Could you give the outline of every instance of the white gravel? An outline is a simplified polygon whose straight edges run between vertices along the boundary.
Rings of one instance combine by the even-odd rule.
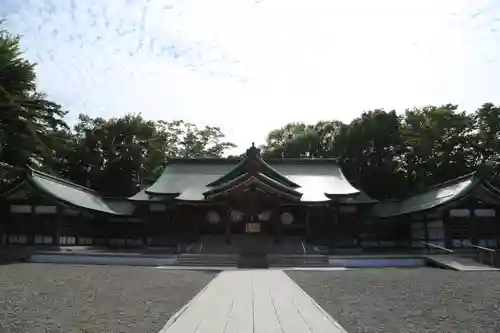
[[[461,272],[429,268],[407,269],[386,269],[362,269],[332,272],[292,271],[286,272],[350,333],[367,332],[399,332],[474,333],[500,333],[500,272]]]
[[[158,332],[172,315],[193,297],[215,276],[217,272],[164,270],[152,268],[116,266],[90,266],[35,264],[14,264],[0,266],[0,333],[15,332],[23,333],[40,332],[88,333],[123,332]]]

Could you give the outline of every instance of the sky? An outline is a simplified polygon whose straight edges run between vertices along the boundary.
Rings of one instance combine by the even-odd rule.
[[[168,120],[180,119],[200,125],[219,126],[240,152],[254,142],[261,145],[269,131],[291,122],[313,123],[322,120],[350,121],[369,109],[382,108],[401,112],[407,108],[432,104],[453,103],[471,111],[485,102],[500,103],[500,1],[489,0],[209,0],[0,0],[0,17],[6,19],[4,26],[11,31],[23,35],[22,44],[25,57],[37,63],[37,78],[40,90],[70,111],[67,121],[73,125],[79,113],[105,117],[118,116],[129,113],[140,113],[147,119]]]

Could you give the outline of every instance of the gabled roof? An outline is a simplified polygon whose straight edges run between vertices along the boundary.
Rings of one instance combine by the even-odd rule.
[[[249,185],[254,185],[265,190],[269,190],[282,196],[290,198],[294,200],[300,200],[301,195],[303,194],[269,177],[262,173],[259,172],[254,174],[246,173],[239,176],[229,181],[207,191],[203,195],[207,198],[213,198],[219,195],[230,192],[235,189],[248,186]]]
[[[112,209],[105,200],[100,197],[98,193],[90,189],[42,172],[31,168],[27,167],[26,178],[25,180],[33,187],[39,190],[44,194],[64,203],[74,207],[115,215],[127,215],[127,211],[123,211],[119,209]]]
[[[478,177],[474,172],[436,185],[421,193],[409,197],[401,201],[381,202],[375,206],[375,210],[380,217],[388,217],[407,214],[424,211],[440,207],[458,200],[463,199],[472,194],[484,200],[500,203],[500,191],[492,185]]]
[[[145,199],[144,194],[159,196],[164,195],[173,195],[178,200],[196,201],[205,199],[204,193],[230,182],[247,173],[254,175],[259,173],[272,180],[274,185],[279,184],[288,190],[294,190],[301,194],[301,202],[322,202],[331,200],[328,196],[347,196],[359,194],[361,192],[351,185],[344,175],[336,159],[269,159],[263,160],[257,152],[251,148],[243,159],[202,158],[190,159],[170,159],[163,173],[153,185],[131,198],[133,200]]]
[[[259,149],[252,145],[252,147],[248,149],[245,157],[230,171],[223,176],[208,184],[209,187],[216,187],[229,182],[247,173],[253,173],[258,172],[290,188],[296,188],[300,186],[277,171],[265,161],[261,158]]]

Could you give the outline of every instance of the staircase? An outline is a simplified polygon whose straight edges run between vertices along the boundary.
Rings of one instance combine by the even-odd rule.
[[[328,257],[323,255],[296,255],[292,254],[288,255],[284,254],[268,254],[267,257],[268,266],[271,267],[329,267]]]
[[[209,254],[237,254],[238,250],[234,244],[234,242],[226,243],[225,236],[223,235],[204,235],[201,239],[199,244],[196,246],[198,252]]]
[[[238,259],[237,255],[233,254],[179,254],[177,260],[177,266],[194,266],[201,267],[199,266],[214,267],[237,267],[237,263]]]

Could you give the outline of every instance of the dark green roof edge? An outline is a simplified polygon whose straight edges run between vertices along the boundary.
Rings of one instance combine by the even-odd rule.
[[[485,181],[481,184],[485,187],[492,192],[492,194],[500,198],[500,189],[495,186],[488,181]]]
[[[390,218],[398,216],[405,216],[418,213],[423,213],[439,209],[453,202],[460,201],[467,197],[474,188],[478,185],[482,185],[482,180],[474,176],[475,173],[471,173],[465,175],[454,178],[448,181],[443,182],[429,187],[424,191],[410,196],[402,200],[394,203],[401,204],[407,200],[416,196],[424,194],[431,191],[429,190],[445,187],[453,184],[459,181],[463,181],[469,178],[473,178],[472,179],[471,183],[461,191],[462,193],[438,204],[431,206],[427,208],[400,213],[389,214],[385,215],[379,215],[380,218]]]
[[[74,204],[69,201],[59,197],[44,189],[37,185],[36,181],[32,178],[37,175],[42,177],[47,178],[53,181],[58,182],[63,185],[87,192],[98,197],[103,200],[104,200],[97,192],[91,189],[71,182],[63,179],[40,171],[27,166],[26,169],[26,180],[30,186],[38,190],[44,195],[48,196],[54,200],[62,203],[67,206],[87,211],[95,212],[103,214],[121,216],[126,215],[110,209],[111,212],[115,212],[116,214],[96,209],[84,207]]]
[[[29,176],[38,175],[60,183],[65,185],[71,187],[93,194],[102,198],[99,194],[99,193],[92,189],[85,187],[64,179],[35,169],[31,167],[28,166],[26,167],[29,173]]]
[[[476,177],[477,171],[476,171],[456,177],[443,182],[432,185],[425,189],[423,192],[424,193],[432,189],[434,189],[448,186],[457,182],[470,178]],[[417,195],[420,193],[417,193],[413,195]]]
[[[280,191],[299,198],[303,195],[299,192],[261,173],[252,174],[246,173],[235,178],[230,181],[203,193],[205,197],[219,193],[238,185],[254,177],[261,181],[267,185],[272,187]]]
[[[167,164],[183,163],[184,164],[196,164],[213,163],[226,164],[231,165],[238,164],[243,161],[247,157],[231,158],[213,158],[210,157],[206,158],[167,158]],[[337,158],[272,158],[268,159],[264,158],[260,158],[266,163],[279,164],[320,164],[339,163],[340,160]]]

